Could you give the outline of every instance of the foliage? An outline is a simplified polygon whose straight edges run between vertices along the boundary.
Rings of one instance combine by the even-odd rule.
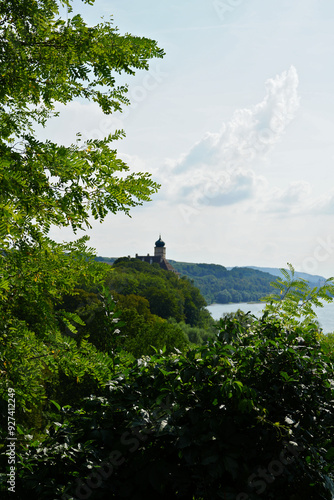
[[[150,305],[147,299],[139,296],[131,295],[123,296],[118,294],[114,294],[115,299],[121,312],[120,316],[124,324],[122,331],[124,336],[123,349],[130,353],[136,358],[146,355],[151,355],[158,350],[163,350],[167,355],[176,348],[182,351],[186,350],[189,346],[188,340],[181,329],[170,325],[167,321],[150,312]]]
[[[188,277],[199,289],[201,293],[208,303],[220,303],[257,301],[270,292],[270,284],[273,278],[271,274],[248,268],[240,268],[236,267],[229,271],[224,266],[213,264],[196,264],[171,261],[176,270],[183,275]]]
[[[34,426],[36,432],[46,424],[43,415],[49,406],[48,398],[52,398],[61,401],[79,401],[83,393],[89,389],[96,391],[99,385],[105,384],[112,377],[112,365],[110,359],[85,340],[79,346],[74,339],[64,337],[57,331],[51,332],[42,340],[22,322],[15,319],[3,326],[2,334],[0,339],[1,347],[1,374],[5,383],[1,384],[0,397],[5,400],[7,395],[7,387],[15,388],[16,400],[16,414],[17,422],[21,425]]]
[[[138,259],[121,258],[115,261],[106,280],[108,287],[118,293],[124,295],[137,295],[146,298],[149,303],[151,313],[165,319],[173,318],[178,322],[183,321],[192,326],[206,327],[212,325],[212,319],[209,313],[205,308],[206,304],[205,300],[198,289],[187,278],[180,278],[172,272],[161,269],[159,265],[155,264],[151,265]]]
[[[110,292],[106,286],[102,285],[102,291],[101,295],[103,312],[104,312],[102,326],[103,326],[99,332],[101,338],[109,337],[109,347],[108,352],[111,357],[112,361],[113,371],[115,371],[116,355],[118,351],[120,351],[120,329],[124,324],[123,322],[119,321],[120,313],[117,309],[116,304],[113,297]]]
[[[235,312],[229,313],[224,313],[222,316],[222,323],[225,324],[229,322],[238,324],[239,329],[241,326],[242,328],[247,330],[253,322],[255,317],[251,315],[249,310],[248,314],[239,309]]]
[[[188,339],[181,329],[178,327],[171,326],[167,321],[157,318],[157,319],[150,328],[147,324],[137,330],[135,335],[127,337],[124,345],[124,349],[132,354],[136,359],[146,355],[151,355],[155,352],[164,352],[166,355],[172,352],[175,348],[183,352],[189,348],[189,343]],[[131,329],[133,326],[132,321],[131,323]]]
[[[0,174],[0,229],[3,247],[28,236],[37,239],[48,233],[51,224],[62,227],[69,225],[74,229],[89,227],[89,215],[102,221],[108,212],[115,213],[120,210],[128,213],[130,208],[148,200],[158,187],[150,178],[149,174],[124,174],[129,168],[117,156],[116,150],[110,147],[110,143],[123,136],[124,131],[118,131],[101,140],[88,140],[86,144],[77,143],[67,147],[48,141],[40,142],[33,131],[34,124],[46,124],[46,119],[55,115],[55,103],[68,103],[74,99],[83,98],[97,102],[104,113],[109,114],[128,102],[126,97],[127,87],[116,85],[115,74],[125,73],[132,75],[136,70],[147,69],[149,58],[163,56],[163,51],[159,49],[154,41],[130,35],[121,36],[110,21],[89,28],[80,15],[70,16],[66,22],[60,18],[57,1],[45,0],[38,2],[30,0],[25,2],[4,1],[0,8],[1,87],[0,98],[0,149],[1,153]],[[71,11],[71,1],[66,1],[67,5]]]
[[[154,40],[128,34],[121,35],[111,21],[92,26],[87,25],[80,14],[72,15],[71,0],[59,2],[52,0],[9,1],[0,3],[0,287],[1,397],[6,399],[7,387],[14,387],[17,395],[17,418],[20,425],[33,425],[37,431],[46,422],[50,398],[78,401],[82,395],[95,391],[110,378],[113,372],[116,352],[115,335],[109,334],[108,357],[87,340],[83,321],[77,313],[61,308],[62,297],[75,294],[78,282],[85,288],[97,287],[103,281],[107,265],[95,262],[92,249],[87,248],[87,237],[70,244],[57,244],[48,237],[51,226],[70,227],[75,231],[90,226],[90,216],[102,222],[108,212],[124,211],[128,215],[130,209],[149,200],[159,187],[147,173],[130,173],[128,166],[118,158],[113,142],[124,135],[124,131],[116,131],[103,139],[82,141],[79,134],[75,144],[67,146],[49,141],[42,142],[35,131],[38,126],[46,126],[49,118],[55,119],[57,104],[70,104],[73,100],[82,99],[97,103],[106,115],[127,105],[127,85],[117,83],[120,74],[134,75],[136,71],[148,69],[150,59],[164,56]],[[103,328],[111,330],[113,312],[111,302],[101,300],[105,313]],[[68,6],[69,16],[65,22],[59,15],[59,4]],[[94,0],[84,0],[92,5]]]
[[[116,258],[110,257],[97,256],[96,255],[95,260],[99,262],[103,262],[107,263],[111,265],[115,262]]]
[[[333,365],[321,348],[312,306],[332,292],[331,282],[322,290],[308,290],[288,276],[277,285],[284,298],[274,297],[260,320],[238,316],[222,319],[219,337],[190,350],[182,328],[166,320],[171,317],[194,328],[211,325],[202,295],[189,281],[134,259],[121,259],[112,266],[95,262],[85,238],[73,244],[60,245],[47,238],[51,225],[79,229],[89,225],[89,216],[102,221],[108,212],[125,211],[149,199],[158,188],[147,173],[131,174],[110,144],[124,134],[120,130],[102,140],[92,140],[67,146],[38,140],[33,128],[55,115],[55,103],[67,103],[81,97],[98,103],[104,113],[109,113],[127,103],[126,86],[116,84],[117,73],[134,74],[135,70],[147,69],[149,59],[164,55],[153,40],[121,34],[109,22],[89,28],[80,15],[60,19],[56,0],[7,1],[0,4],[0,320],[0,409],[5,410],[9,387],[15,387],[18,442],[16,497],[20,500],[32,496],[42,499],[65,498],[162,498],[209,499],[262,498],[263,488],[268,499],[329,499],[333,472]],[[1,411],[1,489],[6,490],[5,411]],[[137,329],[123,341],[118,331],[122,314],[129,327]],[[155,343],[157,353],[133,361],[123,346],[139,356]],[[95,336],[88,337],[89,321],[96,324]],[[86,299],[82,307],[70,298],[82,296]],[[124,306],[119,312],[112,290]],[[64,0],[71,13],[71,0]],[[237,269],[238,284],[243,275]],[[171,353],[179,341],[180,349]],[[263,476],[261,467],[270,472]],[[264,285],[259,280],[257,292]]]
[[[21,241],[9,250],[2,253],[2,260],[3,271],[8,277],[8,287],[2,291],[1,300],[1,307],[3,319],[16,317],[25,322],[42,336],[45,330],[55,329],[61,319],[62,314],[54,315],[54,306],[61,298],[63,294],[71,292],[78,280],[90,282],[99,281],[105,271],[94,262],[92,251],[86,247],[87,237],[85,237],[75,243],[67,244],[57,244],[48,239],[42,243],[28,244]]]
[[[330,334],[322,335],[320,337],[320,343],[323,350],[327,355],[327,356],[331,358],[332,362],[334,362],[334,333],[328,333]]]
[[[74,244],[64,245],[54,244],[51,240],[44,246],[23,244],[5,253],[4,260],[6,269],[11,275],[10,285],[1,298],[1,374],[1,396],[5,397],[7,386],[15,387],[18,405],[17,412],[19,419],[29,420],[29,414],[39,408],[39,415],[52,385],[53,396],[59,394],[58,377],[71,378],[79,383],[83,381],[84,374],[90,374],[96,381],[105,382],[110,375],[109,364],[107,359],[83,339],[76,339],[77,325],[83,323],[78,316],[56,308],[63,294],[73,290],[78,279],[90,282],[101,279],[103,272],[85,251],[85,239]],[[60,392],[66,395],[66,390]]]
[[[267,302],[265,309],[265,313],[279,317],[284,318],[287,324],[300,325],[307,329],[310,325],[311,329],[318,324],[316,317],[315,307],[323,307],[324,302],[332,302],[334,293],[334,278],[327,279],[321,287],[315,287],[311,288],[306,280],[301,278],[295,278],[295,271],[293,266],[288,263],[288,269],[280,269],[283,276],[271,284],[278,292],[263,298],[262,300]]]
[[[174,347],[183,350],[190,346],[181,328],[171,328],[167,321],[151,313],[149,301],[141,296],[133,295],[121,295],[104,287],[104,295],[112,295],[111,306],[113,315],[108,323],[105,309],[101,300],[101,294],[78,289],[74,296],[65,296],[61,305],[65,310],[77,314],[84,322],[86,326],[79,328],[78,334],[85,337],[100,350],[111,355],[113,351],[125,351],[137,358],[141,356],[153,354],[157,350],[165,348],[166,353],[171,352]],[[120,361],[117,356],[116,361]]]
[[[174,318],[169,318],[169,323],[175,326],[180,328],[188,338],[191,344],[200,345],[205,344],[207,341],[216,337],[218,331],[218,327],[214,324],[205,328],[196,326],[194,327],[184,322],[177,323]]]
[[[333,473],[333,366],[310,335],[309,342],[300,343],[298,328],[285,326],[284,320],[266,315],[259,319],[249,317],[248,327],[236,318],[221,319],[221,330],[216,340],[188,352],[165,356],[158,354],[135,363],[124,375],[112,381],[108,391],[85,399],[80,410],[64,408],[57,417],[58,424],[51,429],[49,437],[42,443],[32,443],[22,454],[19,499],[32,490],[41,498],[89,498],[93,499],[116,498],[163,498],[253,500],[262,498],[280,500],[331,499],[331,477]]]

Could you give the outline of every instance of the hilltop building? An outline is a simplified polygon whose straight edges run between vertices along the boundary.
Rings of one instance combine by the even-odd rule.
[[[148,254],[145,256],[139,256],[137,253],[135,256],[136,258],[141,260],[150,264],[158,263],[162,269],[173,272],[176,274],[179,274],[169,262],[166,258],[166,249],[165,242],[161,239],[161,235],[159,235],[159,239],[155,242],[154,255],[152,256]]]

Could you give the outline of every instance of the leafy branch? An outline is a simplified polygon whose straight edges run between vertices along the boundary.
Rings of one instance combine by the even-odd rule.
[[[324,302],[331,303],[334,297],[334,278],[328,278],[321,287],[315,287],[311,288],[305,279],[295,277],[295,270],[292,264],[288,263],[288,269],[281,268],[282,277],[271,283],[272,287],[278,290],[278,293],[273,293],[261,299],[267,303],[264,309],[265,313],[274,315],[278,317],[284,317],[286,321],[290,321],[292,324],[298,322],[303,325],[316,322],[316,316],[315,307],[324,307]]]

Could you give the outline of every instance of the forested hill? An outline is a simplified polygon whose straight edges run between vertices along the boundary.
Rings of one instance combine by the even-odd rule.
[[[151,313],[152,313],[164,319],[173,318],[178,322],[184,322],[192,326],[196,326],[200,327],[205,326],[209,315],[205,308],[206,303],[198,288],[185,278],[180,279],[175,273],[163,270],[158,264],[149,264],[138,259],[125,257],[117,259],[112,265],[111,271],[106,279],[106,283],[111,291],[126,296],[132,295],[142,297],[148,301]]]
[[[249,268],[236,267],[228,271],[224,266],[215,264],[200,264],[180,262],[170,260],[170,262],[178,272],[192,280],[199,289],[208,303],[218,303],[241,302],[256,301],[274,291],[269,284],[276,280],[272,274]]]
[[[198,288],[208,304],[213,303],[246,302],[259,300],[273,291],[270,285],[276,278],[273,273],[261,271],[257,269],[245,267],[236,267],[228,269],[221,265],[213,264],[180,262],[169,259],[169,261],[179,273],[193,281],[194,285]],[[96,257],[96,260],[102,262],[112,265],[118,258]],[[121,261],[126,262],[128,259],[122,257]],[[149,266],[145,268],[149,271]]]
[[[313,287],[318,287],[323,286],[326,280],[326,278],[322,276],[318,275],[313,275],[308,273],[295,271],[294,276],[299,279],[306,280],[312,288]],[[262,267],[250,266],[246,266],[252,269],[258,270],[263,272],[268,273],[276,277],[282,277],[282,274],[280,268]]]

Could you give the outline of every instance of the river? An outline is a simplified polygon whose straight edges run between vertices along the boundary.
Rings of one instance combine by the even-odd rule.
[[[245,312],[249,311],[256,316],[260,316],[261,312],[264,307],[264,303],[234,303],[232,304],[212,304],[207,307],[213,318],[217,320],[225,313],[235,312],[239,309]],[[323,307],[316,308],[315,311],[317,314],[318,320],[322,328],[324,333],[329,333],[334,332],[334,303],[325,303]]]

